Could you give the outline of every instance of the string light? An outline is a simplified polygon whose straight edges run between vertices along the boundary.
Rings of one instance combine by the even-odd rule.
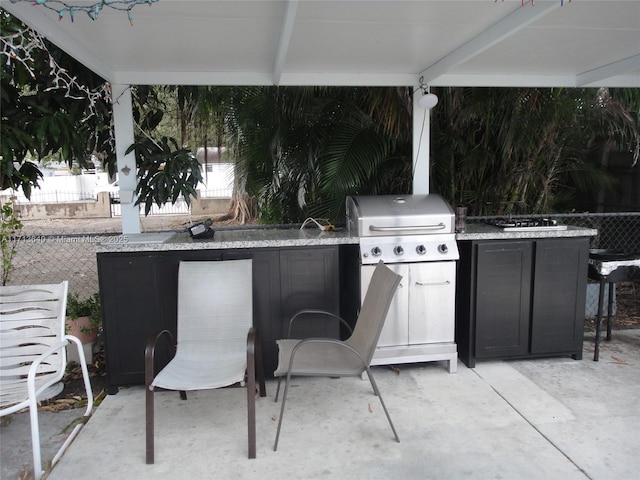
[[[35,6],[42,6],[57,13],[59,21],[62,21],[68,11],[70,22],[74,22],[76,12],[85,12],[93,21],[97,20],[100,13],[105,7],[120,11],[127,13],[127,17],[131,26],[133,27],[132,10],[136,5],[143,4],[152,5],[160,0],[103,0],[80,5],[71,5],[65,1],[57,0],[9,0],[13,3],[24,1],[28,1]]]
[[[7,35],[0,35],[0,61],[9,69],[13,61],[22,65],[32,78],[37,78],[31,66],[36,61],[34,55],[38,51],[48,52],[49,62],[49,73],[53,86],[44,91],[63,90],[68,98],[88,101],[86,117],[82,119],[83,122],[95,115],[99,115],[99,101],[111,103],[111,92],[109,84],[105,82],[95,89],[91,89],[78,81],[69,71],[59,65],[47,49],[43,36],[31,29],[26,29]]]

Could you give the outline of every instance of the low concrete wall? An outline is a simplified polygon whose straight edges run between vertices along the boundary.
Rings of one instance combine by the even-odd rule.
[[[56,218],[110,218],[111,214],[110,201],[109,194],[105,192],[100,192],[97,200],[85,200],[60,203],[18,203],[16,206],[22,219],[31,220],[38,220]],[[2,203],[9,198],[2,196]]]
[[[66,218],[111,218],[111,210],[109,192],[99,192],[97,200],[74,201],[61,203],[18,203],[16,206],[21,218],[27,220],[59,219]],[[199,190],[197,196],[191,200],[191,215],[221,215],[229,211],[230,198],[201,198]],[[6,202],[10,197],[2,195],[0,199],[0,204]]]
[[[191,211],[192,215],[221,214],[227,213],[229,209],[231,198],[202,198],[199,189],[196,197],[191,199]]]

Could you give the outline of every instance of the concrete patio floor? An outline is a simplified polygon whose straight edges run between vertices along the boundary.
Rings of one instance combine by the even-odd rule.
[[[479,362],[474,370],[460,363],[457,374],[451,374],[441,365],[433,363],[398,366],[400,371],[378,366],[373,371],[402,442],[396,443],[377,398],[372,394],[369,381],[351,378],[335,379],[295,378],[288,397],[278,452],[272,451],[280,405],[274,402],[276,381],[267,382],[267,398],[257,398],[257,460],[247,460],[245,390],[231,389],[190,393],[188,401],[181,401],[174,391],[156,395],[156,465],[145,465],[144,388],[138,387],[123,388],[118,394],[106,398],[50,475],[49,480],[180,478],[205,479],[304,479],[325,478],[348,479],[567,479],[620,480],[637,479],[640,469],[640,330],[614,331],[613,341],[602,344],[599,362],[593,362],[593,334],[585,336],[584,359],[556,358],[505,362],[501,361]],[[2,443],[14,441],[3,428]]]

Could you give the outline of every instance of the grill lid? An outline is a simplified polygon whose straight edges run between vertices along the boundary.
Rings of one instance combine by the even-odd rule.
[[[347,219],[348,231],[361,237],[399,235],[444,234],[454,234],[454,212],[450,205],[440,196],[436,194],[426,195],[397,195],[359,196],[347,197],[346,203]]]

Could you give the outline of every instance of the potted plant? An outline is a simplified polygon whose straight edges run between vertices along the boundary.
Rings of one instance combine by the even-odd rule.
[[[101,324],[101,314],[99,293],[95,293],[86,299],[80,300],[78,293],[68,294],[66,312],[66,333],[75,336],[80,339],[81,343],[85,344],[93,342],[96,338]]]

